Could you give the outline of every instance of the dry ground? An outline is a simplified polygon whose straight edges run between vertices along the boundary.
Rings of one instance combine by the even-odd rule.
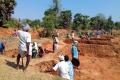
[[[11,37],[5,37],[6,39],[6,48],[7,46],[6,52],[4,56],[2,54],[0,57],[0,64],[1,62],[0,69],[0,80],[62,80],[57,75],[52,72],[44,72],[48,69],[57,61],[57,56],[62,52],[66,54],[71,58],[71,52],[70,47],[71,49],[71,44],[69,41],[65,42],[66,41],[61,40],[60,44],[60,48],[58,52],[56,53],[52,53],[52,43],[51,39],[42,38],[42,39],[34,39],[32,40],[41,43],[42,43],[43,47],[47,49],[47,54],[42,58],[32,59],[28,68],[26,72],[23,72],[22,69],[18,70],[15,69],[16,60],[17,50],[18,39]],[[112,45],[107,44],[103,45],[97,44],[98,43],[93,44],[79,43],[79,48],[80,52],[79,59],[81,63],[80,68],[80,70],[75,69],[75,80],[120,80],[120,56],[119,58],[120,52],[120,36],[119,38],[118,36],[113,39],[112,40]],[[1,36],[4,37],[1,34],[4,34],[1,32],[0,31],[0,38]],[[8,33],[6,32],[3,29],[3,33]],[[6,34],[9,36],[10,33]],[[36,38],[35,35],[33,36]]]

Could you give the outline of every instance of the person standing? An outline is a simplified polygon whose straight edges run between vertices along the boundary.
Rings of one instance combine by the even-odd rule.
[[[5,53],[5,46],[3,42],[1,40],[0,45],[0,52],[2,55],[4,51]]]
[[[53,35],[53,52],[56,52],[58,50],[59,46],[59,42],[58,35]]]
[[[73,42],[75,38],[75,35],[74,31],[71,31],[71,38]]]
[[[18,48],[19,52],[17,58],[17,67],[16,67],[18,70],[19,66],[20,58],[22,58],[22,61],[23,59],[26,55],[26,66],[24,68],[25,71],[28,66],[30,61],[31,54],[32,56],[32,51],[31,38],[31,34],[29,33],[30,27],[28,24],[24,24],[26,25],[22,25],[22,30],[19,30],[18,32],[19,44]]]
[[[70,61],[68,55],[66,55],[64,56],[65,60],[69,66],[69,72],[70,80],[74,80],[74,71],[72,62]]]
[[[77,46],[78,45],[78,41],[74,41],[72,45],[72,50],[71,48],[72,54],[72,62],[75,68],[79,68],[80,63],[79,60],[79,54]]]

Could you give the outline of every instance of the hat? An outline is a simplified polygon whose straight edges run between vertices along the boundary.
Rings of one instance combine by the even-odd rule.
[[[22,29],[25,31],[30,29],[30,26],[27,24],[22,24]]]
[[[74,43],[78,43],[78,41],[74,41]]]
[[[76,46],[78,43],[78,41],[74,41],[72,45],[72,46]]]
[[[43,46],[39,43],[38,46],[39,47]]]
[[[58,59],[59,57],[59,61],[60,60],[64,61],[64,55],[59,55]]]

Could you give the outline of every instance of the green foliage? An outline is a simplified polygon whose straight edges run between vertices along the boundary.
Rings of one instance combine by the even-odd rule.
[[[88,20],[89,16],[80,14],[81,13],[76,13],[78,14],[75,14],[73,22],[73,29],[77,30],[82,29],[82,30],[86,29],[89,25],[88,26],[89,22],[89,18]]]
[[[52,30],[56,27],[56,20],[57,22],[56,12],[52,9],[51,8],[49,9],[46,11],[45,11],[44,15],[45,15],[43,19],[43,24],[44,28]]]
[[[69,10],[65,10],[67,11],[61,11],[59,19],[59,26],[62,26],[64,28],[70,28],[71,24],[72,16],[72,12]]]
[[[8,27],[16,28],[17,27],[19,23],[18,20],[17,20],[13,18],[9,20],[4,23],[3,26]]]
[[[14,8],[16,5],[16,1],[14,0],[0,0],[0,26],[2,26],[2,25],[5,21],[10,19],[12,13],[13,15],[14,12]]]
[[[115,25],[115,29],[120,29],[120,22],[116,22]]]
[[[60,0],[53,0],[53,8],[52,8],[56,13],[58,16],[60,12]]]
[[[44,15],[45,15],[43,19],[43,26],[47,32],[46,35],[47,33],[47,37],[52,35],[52,33],[55,27],[58,26],[57,20],[57,16],[55,15],[57,15],[55,11],[52,9],[47,9],[49,10],[45,11]]]
[[[90,19],[90,23],[91,29],[93,29],[100,30],[105,28],[106,26],[107,20],[106,20],[104,15],[102,14],[98,14],[97,16],[93,17]]]
[[[34,20],[26,19],[24,21],[23,19],[23,24],[27,24],[26,23],[30,25],[32,27],[30,28],[37,29],[41,26],[41,23],[39,19]]]

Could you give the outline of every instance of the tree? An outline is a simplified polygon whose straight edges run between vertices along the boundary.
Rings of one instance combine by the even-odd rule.
[[[33,20],[31,23],[31,27],[35,29],[39,28],[41,25],[41,23],[39,19],[35,19],[37,20]]]
[[[108,17],[106,28],[107,26],[107,31],[109,31],[112,35],[112,30],[114,26],[114,22],[112,21],[112,17],[110,15],[109,18]]]
[[[75,14],[73,22],[73,29],[77,30],[81,29],[85,29],[88,28],[89,24],[89,18],[88,20],[89,16],[85,15],[80,14],[82,13],[78,13],[76,14]]]
[[[0,25],[1,27],[6,20],[10,20],[11,14],[15,13],[14,12],[14,8],[16,5],[16,1],[14,0],[0,0]]]
[[[104,15],[103,14],[99,14],[96,16],[91,18],[90,21],[90,25],[92,29],[99,30],[104,29],[106,25],[106,20]]]
[[[3,26],[8,27],[16,28],[18,26],[19,22],[17,19],[13,18],[10,19],[3,24]]]
[[[59,26],[62,26],[64,28],[69,28],[71,24],[72,18],[72,12],[69,10],[65,10],[67,11],[61,11],[59,19]]]
[[[116,30],[120,29],[120,22],[115,22],[115,29],[118,29]]]
[[[55,15],[57,15],[55,11],[52,9],[47,9],[49,10],[45,11],[44,15],[45,15],[43,19],[43,27],[45,28],[46,32],[46,37],[51,36],[52,33],[55,27],[58,26],[57,21],[57,16]]]
[[[41,25],[41,23],[39,19],[32,20],[28,19],[25,19],[21,22],[24,24],[29,24],[31,27],[32,28],[36,29],[40,27]]]
[[[57,16],[60,14],[60,0],[53,0],[53,10],[56,12]]]

